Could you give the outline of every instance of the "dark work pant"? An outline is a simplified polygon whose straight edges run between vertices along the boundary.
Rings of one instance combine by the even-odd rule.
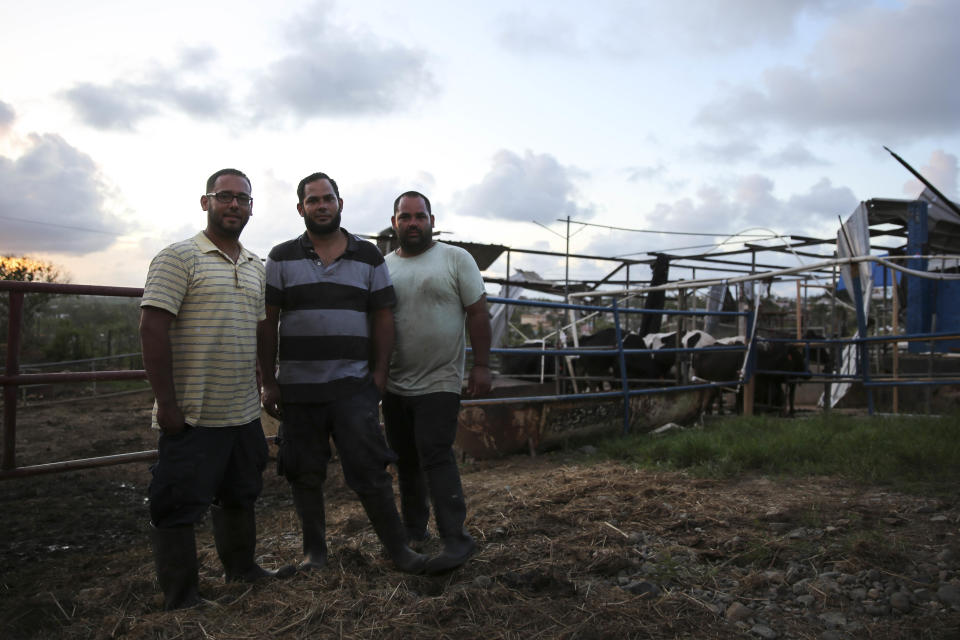
[[[388,442],[398,456],[397,463],[404,523],[411,534],[418,535],[425,530],[429,519],[429,506],[432,498],[435,505],[440,497],[459,496],[458,500],[462,504],[462,490],[455,455],[452,448],[456,436],[460,399],[459,394],[443,392],[414,396],[403,396],[387,392],[382,403]]]
[[[148,491],[152,524],[159,528],[167,528],[199,522],[212,502],[227,508],[252,508],[262,489],[262,474],[268,461],[268,453],[260,418],[244,425],[229,427],[187,427],[176,435],[161,434],[158,441],[159,460],[151,467],[152,477]]]
[[[395,455],[388,447],[381,429],[378,413],[379,394],[375,386],[371,384],[356,393],[330,402],[317,404],[283,403],[283,421],[280,427],[280,451],[278,457],[278,471],[293,485],[311,489],[320,489],[326,478],[328,465],[331,455],[330,438],[335,442],[347,485],[360,496],[375,496],[387,491],[393,496],[392,479],[386,467],[397,459]]]

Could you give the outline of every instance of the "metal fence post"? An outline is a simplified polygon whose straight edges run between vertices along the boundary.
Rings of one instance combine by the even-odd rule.
[[[20,291],[9,291],[9,300],[7,347],[5,374],[9,376],[18,376],[19,370],[21,331],[23,316],[23,304],[24,294]],[[14,383],[4,384],[4,442],[1,469],[8,470],[15,468],[15,446],[17,397],[18,385]]]
[[[630,429],[630,400],[625,361],[625,355],[623,352],[623,344],[618,304],[615,296],[612,303],[614,319],[615,335],[618,352],[624,406],[623,417],[623,435],[629,434]]]

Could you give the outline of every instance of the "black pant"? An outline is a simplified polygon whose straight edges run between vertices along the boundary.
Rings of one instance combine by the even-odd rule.
[[[173,435],[162,434],[158,442],[159,460],[151,467],[152,477],[148,491],[151,519],[156,528],[166,528],[196,523],[214,501],[227,508],[251,508],[262,491],[262,473],[267,465],[268,453],[260,418],[245,425],[229,427],[186,427],[180,433]]]
[[[388,443],[398,456],[397,464],[404,524],[412,535],[418,535],[425,530],[429,519],[429,507],[431,498],[457,496],[459,504],[463,505],[462,490],[455,455],[452,448],[456,435],[460,396],[454,393],[442,392],[413,396],[403,396],[387,392],[382,404]],[[441,535],[458,533],[439,531]]]
[[[336,444],[347,485],[362,497],[388,492],[392,495],[392,479],[386,467],[397,459],[387,446],[380,425],[377,407],[379,396],[376,387],[371,384],[356,393],[330,402],[315,404],[283,403],[283,421],[280,428],[280,450],[278,456],[278,471],[292,484],[311,489],[320,489],[325,481],[331,453],[330,441],[331,436]]]

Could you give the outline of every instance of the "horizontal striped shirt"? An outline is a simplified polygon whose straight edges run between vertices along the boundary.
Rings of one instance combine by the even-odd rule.
[[[368,362],[372,355],[368,317],[371,312],[394,306],[395,298],[393,287],[382,256],[373,244],[341,230],[349,241],[343,255],[327,266],[321,262],[307,234],[275,246],[269,254],[266,266],[266,304],[280,308],[278,383],[284,403],[322,403],[359,390],[370,378]]]
[[[194,237],[166,247],[151,261],[140,307],[157,307],[176,316],[170,330],[174,380],[177,402],[188,424],[206,427],[221,427],[245,424],[261,416],[256,376],[257,323],[265,318],[264,296],[265,268],[257,256],[243,247],[236,265],[201,232]],[[152,423],[157,428],[155,404]]]

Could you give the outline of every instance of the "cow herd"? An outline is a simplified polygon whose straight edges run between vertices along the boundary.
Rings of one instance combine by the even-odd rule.
[[[624,365],[629,387],[672,386],[678,384],[726,383],[732,387],[741,379],[746,355],[746,340],[741,336],[719,339],[699,331],[654,333],[642,336],[631,332],[623,333]],[[576,390],[581,392],[622,388],[619,354],[608,353],[617,348],[615,328],[607,328],[592,334],[580,336],[578,354],[570,357],[568,365],[563,357],[525,353],[500,353],[500,375],[522,378],[555,379],[558,364],[566,370],[565,380],[576,380]],[[756,345],[754,406],[793,415],[796,381],[811,377],[808,363],[810,351],[796,344],[758,340]],[[521,349],[542,349],[541,343],[526,343]],[[591,351],[609,352],[591,355]]]

